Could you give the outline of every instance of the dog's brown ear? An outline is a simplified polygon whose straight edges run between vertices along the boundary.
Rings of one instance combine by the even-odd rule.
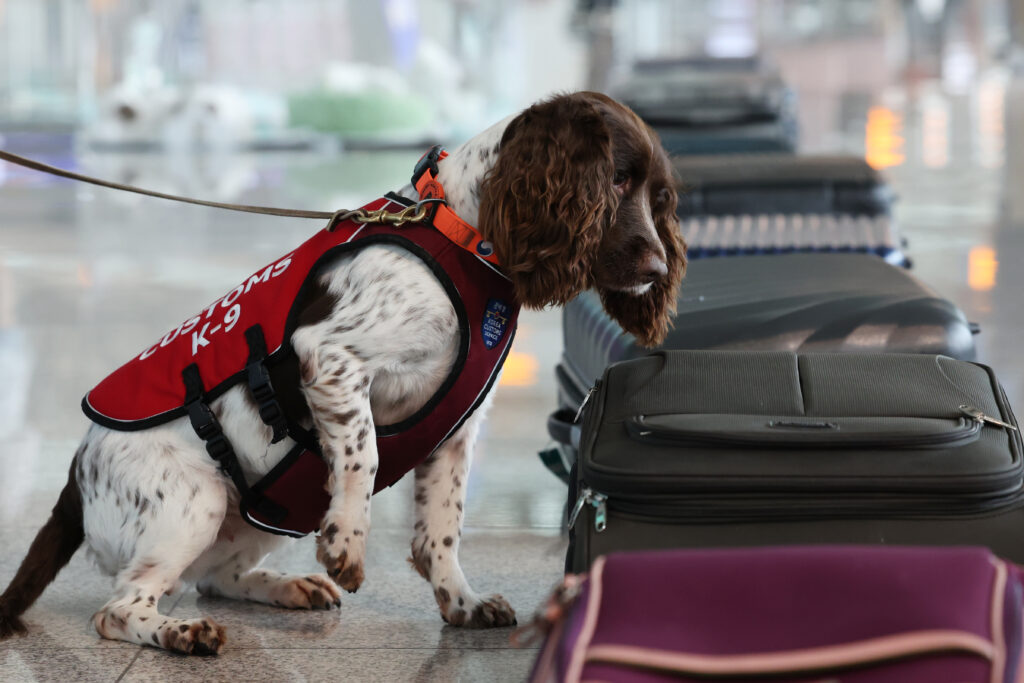
[[[510,123],[503,136],[497,161],[481,185],[480,228],[482,235],[493,244],[504,271],[513,280],[521,305],[538,308],[551,304],[563,304],[591,285],[591,274],[604,228],[612,219],[617,204],[612,182],[614,172],[610,130],[592,100],[583,94],[562,95],[530,107]]]
[[[641,344],[649,347],[661,344],[670,327],[675,313],[679,288],[686,269],[686,249],[676,212],[678,198],[672,171],[667,155],[662,150],[655,134],[651,132],[657,154],[654,163],[663,180],[657,196],[652,199],[652,213],[657,233],[664,247],[669,274],[654,283],[648,291],[639,297],[624,292],[603,290],[599,292],[604,310],[628,332],[634,335]]]

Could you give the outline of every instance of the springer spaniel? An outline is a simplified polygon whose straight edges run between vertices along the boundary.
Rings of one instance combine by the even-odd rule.
[[[289,576],[257,567],[283,539],[247,525],[236,512],[237,491],[208,455],[185,417],[144,431],[122,432],[92,424],[72,463],[67,486],[0,602],[0,640],[26,628],[20,618],[84,540],[101,568],[116,577],[113,597],[93,617],[101,636],[193,654],[216,654],[225,642],[224,628],[206,618],[182,619],[160,616],[156,601],[183,581],[195,582],[202,593],[303,609],[338,607],[341,588],[353,593],[362,583],[377,453],[374,439],[364,439],[371,424],[393,424],[413,414],[437,391],[452,365],[460,332],[450,300],[425,263],[395,245],[372,245],[332,261],[319,277],[324,294],[312,303],[291,339],[301,367],[301,391],[332,472],[327,486],[332,500],[317,539],[317,557],[329,575]],[[608,313],[645,344],[656,345],[666,333],[685,266],[685,250],[675,217],[676,195],[667,157],[654,133],[630,110],[601,94],[582,92],[544,100],[467,141],[439,164],[438,177],[451,208],[491,243],[521,305],[537,308],[567,302],[587,288],[596,288]],[[489,627],[515,624],[515,612],[500,595],[483,595],[470,588],[459,565],[458,550],[470,458],[490,397],[455,433],[415,469],[416,518],[410,563],[432,586],[443,620],[456,626]],[[211,403],[250,481],[267,473],[288,449],[288,439],[269,448],[270,430],[260,420],[240,385]],[[411,330],[365,315],[383,304],[382,275],[411,296],[390,301],[392,320],[415,321]],[[343,460],[339,455],[358,441],[367,446]],[[399,194],[417,200],[415,189],[408,185]]]

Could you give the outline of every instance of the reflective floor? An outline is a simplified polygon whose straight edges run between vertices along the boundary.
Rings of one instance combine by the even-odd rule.
[[[63,485],[68,465],[86,424],[77,404],[85,391],[176,321],[181,320],[320,227],[314,222],[233,214],[110,192],[0,167],[0,394],[0,583],[7,583]],[[510,649],[508,629],[476,633],[443,626],[428,586],[406,564],[412,515],[411,486],[406,481],[374,499],[366,582],[357,595],[345,596],[341,612],[305,613],[200,597],[191,589],[161,601],[164,612],[178,616],[210,615],[228,629],[228,645],[217,659],[196,660],[98,638],[89,617],[105,600],[110,584],[79,553],[27,615],[31,634],[0,644],[0,680],[208,680],[511,681],[524,679],[536,651]],[[863,153],[886,173],[900,198],[895,211],[918,276],[980,323],[979,360],[996,367],[1012,401],[1024,406],[1024,364],[1018,356],[1024,334],[1024,137],[1020,130],[1024,91],[1004,70],[990,69],[964,95],[949,95],[930,82],[861,84],[852,90],[816,91],[814,76],[792,66],[790,78],[801,91],[805,150]],[[566,490],[540,465],[535,452],[546,443],[545,418],[554,405],[553,368],[560,352],[559,313],[527,312],[472,470],[462,557],[467,576],[478,590],[502,592],[525,619],[560,575],[565,544],[559,529]],[[348,207],[404,183],[419,152],[363,152],[330,157],[280,154],[203,158],[54,154],[48,158],[105,177],[161,190],[225,200],[319,209]],[[264,563],[282,570],[316,571],[313,542],[307,537]]]

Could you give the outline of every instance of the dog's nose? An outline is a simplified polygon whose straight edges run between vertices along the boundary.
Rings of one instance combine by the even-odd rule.
[[[639,269],[639,275],[643,284],[652,283],[664,277],[668,274],[667,264],[655,254],[649,254],[642,263]]]

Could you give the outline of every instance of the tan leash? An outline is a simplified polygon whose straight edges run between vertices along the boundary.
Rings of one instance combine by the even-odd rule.
[[[341,221],[350,219],[363,223],[389,223],[398,227],[406,223],[423,221],[427,214],[427,205],[422,202],[397,212],[388,212],[384,210],[368,211],[363,209],[349,210],[341,210],[334,212],[300,210],[216,202],[158,192],[76,173],[8,152],[0,150],[0,160],[52,175],[112,189],[190,204],[234,211],[285,217],[320,219],[330,219],[329,228]]]

